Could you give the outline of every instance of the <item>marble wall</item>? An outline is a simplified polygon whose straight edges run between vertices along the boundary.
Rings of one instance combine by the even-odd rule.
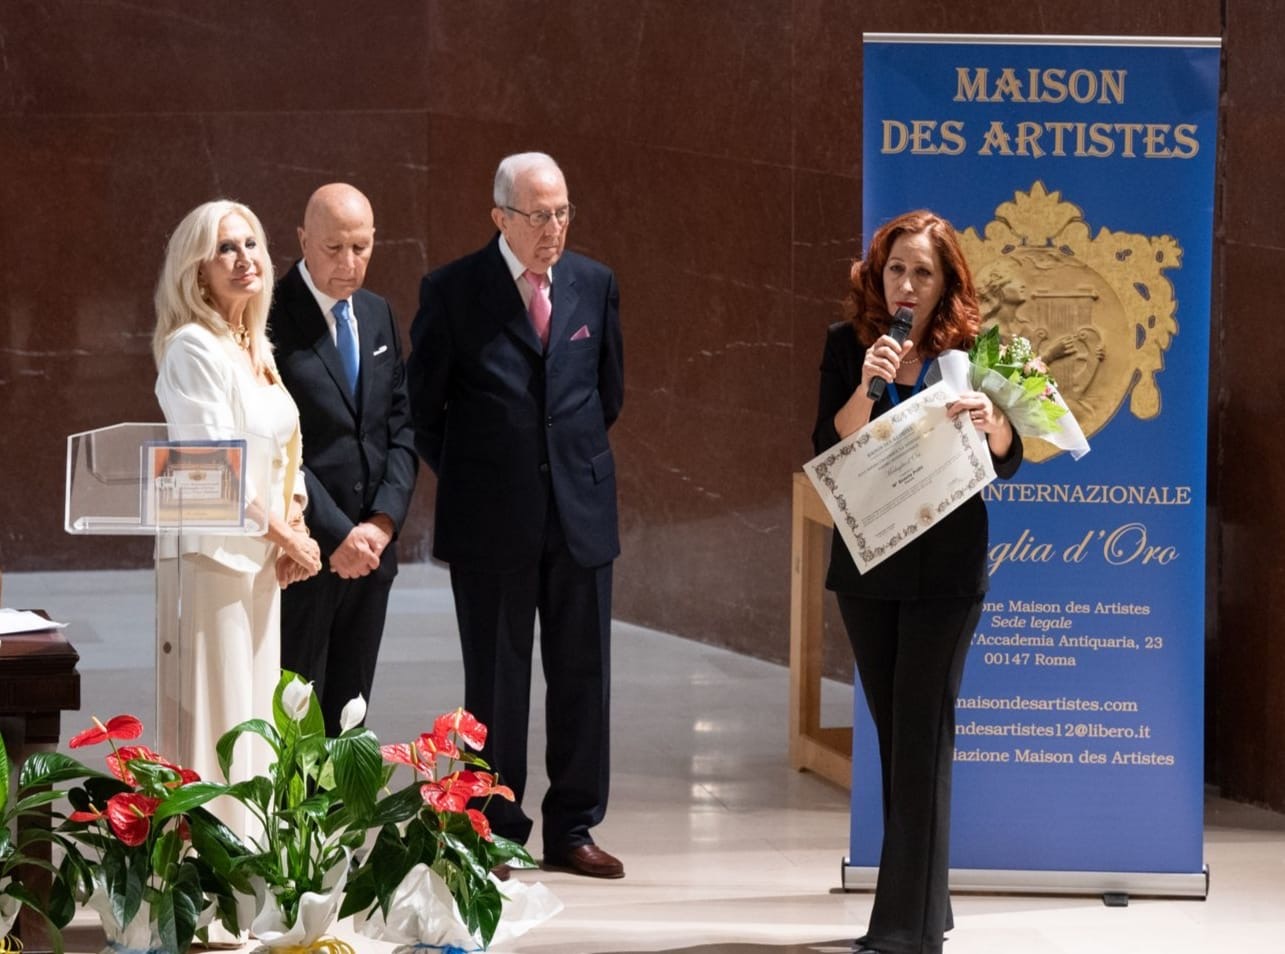
[[[1285,653],[1275,631],[1285,564],[1276,549],[1285,510],[1273,427],[1279,386],[1262,364],[1263,341],[1277,342],[1270,303],[1285,296],[1285,195],[1272,159],[1282,144],[1282,60],[1273,42],[1285,10],[1281,0],[1193,0],[1140,6],[1097,0],[1058,5],[1015,0],[949,5],[916,0],[886,8],[844,0],[545,0],[461,0],[357,6],[332,0],[228,1],[214,7],[156,0],[120,6],[61,0],[8,0],[0,10],[0,208],[0,413],[7,452],[0,506],[0,565],[12,570],[143,565],[150,555],[144,541],[68,536],[61,529],[65,435],[117,421],[154,420],[150,295],[167,232],[193,204],[223,194],[248,202],[263,217],[280,268],[295,256],[294,228],[315,185],[342,178],[366,190],[375,205],[379,235],[367,285],[388,297],[408,330],[420,275],[488,240],[489,186],[496,160],[507,152],[539,147],[561,160],[579,211],[569,244],[616,267],[622,292],[629,393],[615,436],[621,487],[624,552],[617,569],[618,616],[778,661],[787,656],[790,474],[807,458],[820,346],[860,240],[860,37],[863,31],[1224,36],[1227,58],[1216,283],[1211,532],[1211,622],[1211,722],[1218,776],[1233,794],[1285,807],[1285,738],[1244,728],[1280,719]],[[428,558],[434,481],[425,471],[401,548],[410,560]],[[847,650],[835,638],[828,670],[848,672]]]

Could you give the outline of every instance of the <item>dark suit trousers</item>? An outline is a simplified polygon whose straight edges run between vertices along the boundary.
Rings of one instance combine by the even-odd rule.
[[[558,858],[574,847],[593,842],[589,830],[605,817],[609,782],[610,633],[612,564],[591,568],[579,566],[570,555],[551,494],[541,561],[511,573],[450,567],[465,670],[465,707],[490,729],[482,756],[516,794],[516,803],[493,797],[486,810],[494,830],[502,836],[525,844],[534,825],[521,807],[527,779],[527,750],[531,673],[535,618],[540,621],[540,652],[546,684],[547,773],[550,785],[541,807],[544,856]]]
[[[339,718],[345,704],[359,693],[370,703],[379,647],[382,637],[393,575],[378,570],[362,578],[346,581],[323,566],[321,572],[307,580],[291,584],[282,593],[281,626],[282,666],[313,682],[322,708],[328,737],[339,735]]]
[[[945,932],[954,927],[948,891],[951,787],[955,731],[955,707],[967,653],[981,610],[981,596],[904,600],[876,600],[836,594],[878,737],[881,764],[884,832],[875,898],[865,943],[886,954],[940,954]]]

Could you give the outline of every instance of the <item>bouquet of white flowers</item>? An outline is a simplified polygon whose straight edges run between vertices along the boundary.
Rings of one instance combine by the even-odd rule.
[[[1023,436],[1041,438],[1068,452],[1077,460],[1089,451],[1089,445],[1073,415],[1058,392],[1056,384],[1044,363],[1034,352],[1028,340],[1018,335],[1006,343],[1001,341],[998,326],[993,325],[978,337],[969,353],[971,386],[987,395],[1005,414],[1016,431]]]

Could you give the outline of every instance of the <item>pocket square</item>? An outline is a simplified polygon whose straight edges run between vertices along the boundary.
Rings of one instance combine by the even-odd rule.
[[[576,341],[588,339],[592,336],[587,325],[583,325],[571,336],[570,341]]]
[[[371,353],[371,357],[376,357],[388,350],[388,345],[383,345]]]

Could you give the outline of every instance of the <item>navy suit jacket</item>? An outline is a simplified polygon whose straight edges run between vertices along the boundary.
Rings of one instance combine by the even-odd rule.
[[[614,462],[607,435],[623,404],[623,356],[616,281],[608,267],[575,253],[565,252],[553,268],[551,328],[547,353],[541,348],[514,280],[499,249],[498,234],[485,248],[431,273],[422,281],[419,310],[412,326],[408,376],[417,450],[438,477],[433,553],[436,558],[465,568],[507,571],[539,561],[544,540],[547,496],[552,489],[572,559],[586,568],[606,564],[619,554]]]
[[[299,410],[303,442],[303,467],[309,500],[306,521],[325,558],[337,548],[355,524],[375,513],[385,513],[400,531],[413,493],[417,468],[403,362],[397,326],[387,301],[362,289],[353,296],[360,351],[359,401],[348,389],[337,349],[319,305],[304,281],[297,262],[275,286],[268,330],[279,371]],[[395,547],[385,549],[379,573],[396,573]]]

